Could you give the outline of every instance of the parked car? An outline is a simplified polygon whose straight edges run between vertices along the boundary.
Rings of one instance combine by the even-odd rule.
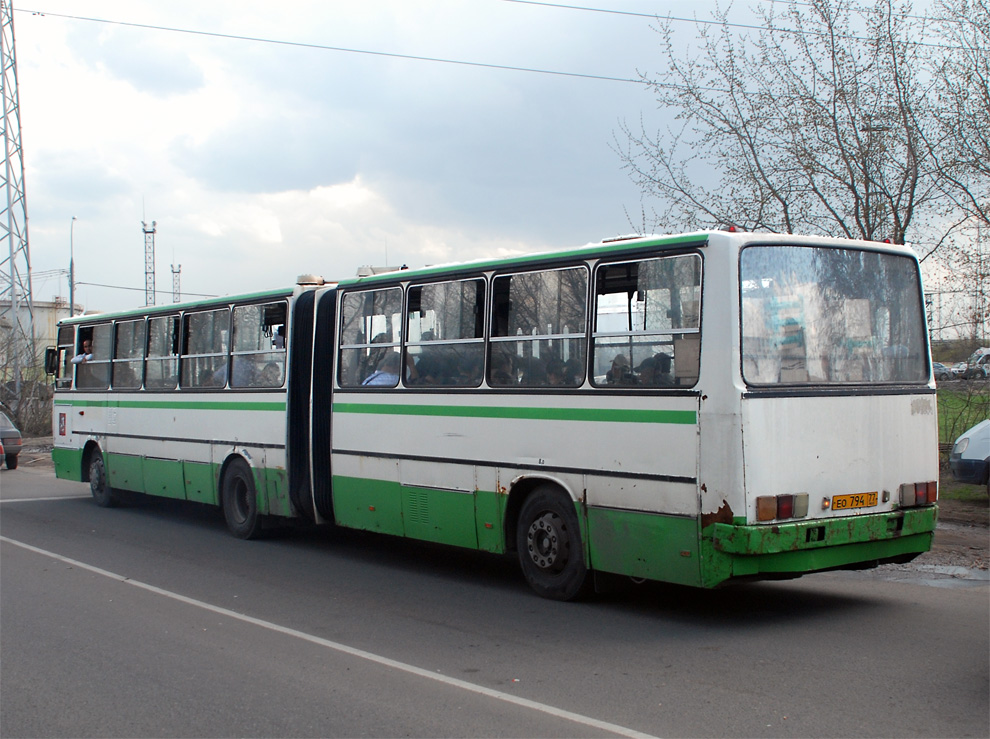
[[[933,372],[935,380],[937,381],[954,379],[954,375],[949,367],[942,363],[938,362],[933,362]]]
[[[6,463],[7,469],[16,469],[18,462],[18,454],[20,453],[22,445],[22,437],[20,432],[9,418],[4,413],[0,412],[0,445],[4,450],[3,457]]]
[[[955,442],[950,455],[950,468],[954,479],[963,482],[968,482],[987,485],[990,493],[990,418],[979,423],[962,434]]]

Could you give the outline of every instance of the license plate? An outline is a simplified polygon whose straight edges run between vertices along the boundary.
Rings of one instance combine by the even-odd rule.
[[[876,506],[878,502],[878,492],[870,492],[866,493],[841,495],[832,496],[832,510],[842,510],[871,507]]]

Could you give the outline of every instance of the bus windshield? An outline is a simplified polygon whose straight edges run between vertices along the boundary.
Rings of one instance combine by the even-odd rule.
[[[742,313],[742,368],[744,380],[750,385],[880,383],[928,382],[926,331],[920,281],[916,261],[907,256],[862,250],[787,246],[750,246],[740,253],[740,277]]]

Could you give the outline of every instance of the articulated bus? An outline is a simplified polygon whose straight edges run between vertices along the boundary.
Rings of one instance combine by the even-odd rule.
[[[292,289],[64,320],[48,361],[55,380],[53,456],[58,477],[88,482],[99,506],[116,505],[126,490],[219,506],[233,535],[254,539],[274,520],[294,518],[516,556],[526,579],[541,596],[566,600],[586,593],[602,574],[710,588],[742,579],[793,577],[812,572],[907,561],[930,548],[937,518],[938,467],[935,392],[918,260],[904,246],[835,239],[713,231],[672,236],[619,239],[560,252],[375,274],[332,283],[306,276]]]

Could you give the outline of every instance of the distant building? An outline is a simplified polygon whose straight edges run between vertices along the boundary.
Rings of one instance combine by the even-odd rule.
[[[56,345],[57,325],[59,321],[70,316],[68,301],[58,297],[51,301],[33,301],[35,347],[32,355],[27,346],[20,346],[23,372],[26,379],[37,374],[37,370],[43,367],[45,347]],[[0,301],[0,379],[6,381],[11,379],[14,335],[14,317],[9,300]],[[30,316],[26,305],[18,305],[22,326],[28,326]],[[77,313],[81,312],[81,307],[77,305]]]

